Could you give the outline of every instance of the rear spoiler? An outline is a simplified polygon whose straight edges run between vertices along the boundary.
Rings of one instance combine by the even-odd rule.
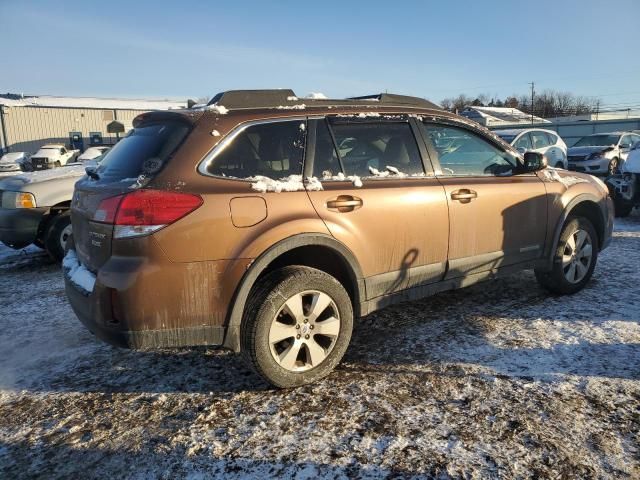
[[[203,113],[202,111],[187,110],[172,110],[152,111],[143,113],[135,117],[132,123],[133,127],[136,128],[141,125],[151,122],[170,121],[179,121],[193,125],[202,117]]]

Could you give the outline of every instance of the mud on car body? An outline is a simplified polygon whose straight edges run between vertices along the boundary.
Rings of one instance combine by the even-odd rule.
[[[77,183],[71,210],[73,234],[64,264],[66,291],[77,317],[97,336],[116,345],[139,348],[191,345],[221,345],[239,352],[256,371],[275,386],[290,387],[314,381],[329,373],[340,361],[349,343],[354,319],[391,304],[465,286],[526,268],[534,268],[539,282],[554,293],[574,293],[590,280],[599,252],[610,243],[613,209],[604,184],[586,175],[546,168],[544,157],[535,151],[523,155],[479,125],[444,111],[422,99],[386,94],[341,100],[297,98],[291,90],[231,91],[216,95],[206,107],[175,112],[152,112],[136,118],[133,131],[109,152],[101,166]]]

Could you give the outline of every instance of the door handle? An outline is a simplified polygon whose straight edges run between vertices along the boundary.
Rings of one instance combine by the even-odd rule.
[[[477,192],[469,189],[461,189],[451,193],[451,199],[459,201],[462,203],[469,203],[473,199],[478,197]]]
[[[349,195],[341,195],[337,197],[326,201],[326,205],[328,209],[340,212],[349,212],[361,207],[362,207],[363,203],[362,199]]]

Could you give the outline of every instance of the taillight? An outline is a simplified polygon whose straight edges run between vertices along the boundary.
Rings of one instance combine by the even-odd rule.
[[[94,216],[94,220],[115,225],[114,238],[121,238],[149,234],[182,218],[202,205],[203,201],[201,197],[193,194],[158,190],[138,190],[130,193],[108,198],[101,202]]]

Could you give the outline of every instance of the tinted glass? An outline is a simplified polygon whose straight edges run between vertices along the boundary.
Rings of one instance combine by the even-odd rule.
[[[557,141],[557,137],[555,134],[549,133],[547,131],[546,135],[549,145],[554,145]]]
[[[314,159],[314,171],[313,175],[322,179],[330,179],[342,172],[338,157],[326,121],[318,121],[316,129],[316,141]]]
[[[301,175],[302,169],[306,123],[296,120],[262,124],[250,126],[244,130],[219,154],[215,158],[208,168],[208,172],[214,175],[241,178],[246,178],[258,175],[277,179],[293,175]]]
[[[620,145],[630,145],[632,142],[631,136],[629,135],[624,135],[621,140],[620,143]]]
[[[503,151],[471,131],[456,127],[433,124],[425,124],[425,130],[437,153],[443,175],[470,176],[505,175],[511,173],[515,165],[515,161],[507,152]]]
[[[517,149],[518,148],[522,148],[528,151],[532,149],[532,145],[531,143],[530,136],[527,132],[519,138],[513,146]]]
[[[538,149],[543,148],[549,145],[549,141],[545,132],[534,131],[530,133],[533,149]]]
[[[166,122],[145,125],[134,129],[107,152],[98,170],[101,179],[114,180],[119,180],[131,178],[136,178],[140,175],[151,177],[163,167],[186,136],[189,130],[189,126],[180,122]]]
[[[381,173],[388,172],[392,173],[396,171],[402,174],[410,175],[423,174],[424,172],[416,141],[408,123],[341,123],[333,124],[332,128],[345,175],[370,176],[377,176]]]
[[[586,136],[580,139],[574,146],[608,146],[617,144],[620,137],[617,135],[610,135],[605,134],[601,135]]]

